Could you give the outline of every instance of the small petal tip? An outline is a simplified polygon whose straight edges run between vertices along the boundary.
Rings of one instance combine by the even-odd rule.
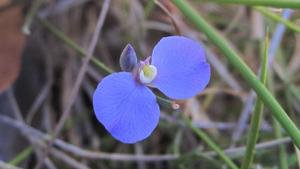
[[[133,47],[129,44],[127,44],[125,48],[123,50],[120,57],[120,66],[123,71],[130,72],[132,71],[137,63],[137,56],[135,51]]]

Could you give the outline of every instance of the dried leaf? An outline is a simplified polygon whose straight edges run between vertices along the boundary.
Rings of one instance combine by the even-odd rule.
[[[10,3],[10,0],[0,0],[0,6],[2,6],[6,5]]]
[[[0,13],[0,35],[1,39],[0,44],[0,93],[8,88],[15,80],[19,74],[21,58],[21,52],[24,41],[24,37],[21,32],[22,17],[21,14],[21,6],[17,6],[8,9]]]

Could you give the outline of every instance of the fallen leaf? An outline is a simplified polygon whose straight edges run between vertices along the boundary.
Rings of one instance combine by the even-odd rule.
[[[0,6],[2,6],[6,5],[10,3],[10,0],[0,0]]]
[[[21,6],[16,6],[7,9],[3,11],[1,11],[0,16],[0,38],[1,36],[0,45],[0,93],[2,92],[12,85],[12,84],[16,79],[19,73],[20,69],[21,56],[21,52],[24,42],[24,36],[21,31],[21,26],[23,22],[21,12]]]

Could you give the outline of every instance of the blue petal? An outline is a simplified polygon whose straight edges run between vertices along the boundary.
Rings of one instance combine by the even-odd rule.
[[[156,98],[152,91],[145,86],[138,83],[134,80],[132,74],[127,72],[121,72],[119,73],[114,73],[104,78],[101,82],[97,87],[93,97],[93,104],[95,113],[97,118],[104,126],[110,133],[115,138],[124,143],[134,143],[144,139],[149,136],[158,124],[159,116],[159,107],[156,101]]]
[[[166,95],[171,98],[176,99],[184,99],[195,96],[196,94],[204,89],[208,83],[210,78],[210,65],[206,61],[205,56],[205,52],[201,45],[197,42],[187,38],[180,36],[172,36],[161,39],[155,47],[152,54],[152,63],[157,69],[157,76],[152,83],[152,85],[162,91]]]

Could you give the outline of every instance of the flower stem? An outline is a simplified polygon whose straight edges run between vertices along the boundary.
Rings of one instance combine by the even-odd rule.
[[[251,122],[250,126],[251,126],[248,137],[247,142],[245,156],[244,156],[241,169],[249,169],[254,157],[255,151],[255,145],[257,141],[259,133],[260,125],[262,117],[263,109],[263,102],[259,99],[261,98],[257,98],[255,106],[253,116],[252,114]],[[263,57],[262,70],[260,79],[263,84],[265,85],[267,77],[267,73],[268,55],[269,42],[268,31],[265,40],[264,52]]]
[[[279,148],[279,168],[282,169],[288,169],[287,156],[285,149],[285,145],[284,144],[280,144],[278,148]],[[275,118],[272,118],[273,126],[275,134],[275,137],[278,139],[282,138],[281,127],[279,123],[277,122]]]
[[[284,144],[280,144],[278,148],[279,154],[279,169],[288,169],[288,160],[286,150],[286,145]],[[283,138],[282,131],[282,129],[280,125],[274,117],[272,117],[272,125],[274,130],[274,134],[276,139],[280,139]],[[275,91],[274,82],[274,76],[271,71],[268,79],[268,87],[273,94],[276,95]],[[285,89],[285,96],[288,104],[287,105],[288,110],[291,112],[292,110],[291,104],[292,102],[291,100],[290,87],[287,87],[286,91]],[[287,80],[283,82],[288,86],[290,86]],[[284,58],[283,56],[280,57]],[[280,58],[279,60],[281,60]]]
[[[32,154],[33,150],[32,146],[29,146],[22,151],[13,159],[9,161],[9,165],[10,164],[14,166],[17,166],[19,164],[27,158]]]
[[[289,136],[291,137],[295,145],[300,149],[300,132],[296,126],[293,122],[289,117],[285,111],[277,101],[262,83],[258,80],[256,76],[251,70],[244,62],[236,51],[232,49],[232,48],[229,44],[225,38],[224,38],[209,24],[184,0],[171,0],[191,22],[195,24],[195,26],[205,34],[224,54],[232,65],[240,72],[243,77],[247,82],[255,91],[258,96],[271,111],[273,115],[284,128]]]

